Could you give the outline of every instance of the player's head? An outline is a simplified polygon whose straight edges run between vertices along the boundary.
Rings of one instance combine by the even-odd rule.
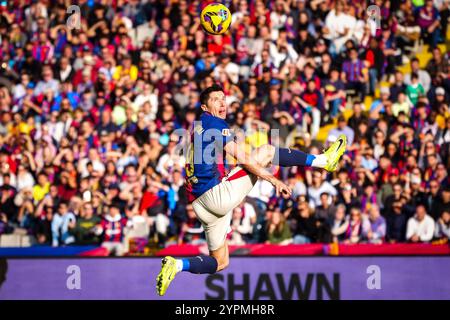
[[[200,99],[201,105],[202,110],[210,113],[214,116],[218,117],[222,119],[226,119],[227,111],[227,105],[225,101],[225,95],[223,91],[222,87],[216,84],[214,84],[202,91],[200,95]]]

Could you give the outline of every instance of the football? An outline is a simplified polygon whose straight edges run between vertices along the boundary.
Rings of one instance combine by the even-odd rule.
[[[225,33],[228,29],[230,25],[231,21],[231,13],[228,8],[224,5],[219,3],[213,3],[208,5],[202,10],[200,20],[201,18],[201,24],[204,30],[208,33],[214,35],[219,35]]]

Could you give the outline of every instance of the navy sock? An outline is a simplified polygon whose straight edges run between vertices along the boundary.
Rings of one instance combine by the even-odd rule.
[[[275,152],[274,164],[285,167],[300,166],[311,166],[313,161],[316,157],[314,155],[308,154],[298,150],[287,148],[277,148]]]
[[[183,265],[182,271],[188,271],[192,273],[199,274],[207,274],[205,273],[211,274],[216,273],[218,265],[217,260],[213,257],[209,256],[205,256],[197,256],[193,258],[182,259]]]

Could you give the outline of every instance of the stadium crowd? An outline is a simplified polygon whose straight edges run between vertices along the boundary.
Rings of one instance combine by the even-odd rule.
[[[172,243],[204,243],[203,230],[187,200],[184,185],[184,158],[176,152],[177,140],[172,133],[177,128],[188,128],[199,115],[199,92],[215,82],[223,87],[230,108],[227,120],[233,128],[246,130],[244,140],[253,148],[270,141],[270,129],[279,129],[278,144],[318,154],[341,133],[348,135],[349,147],[336,173],[330,174],[309,168],[271,168],[276,175],[288,182],[294,191],[291,198],[276,197],[269,182],[259,181],[245,201],[234,210],[229,241],[233,244],[253,243],[370,242],[426,242],[450,238],[450,120],[449,113],[450,71],[449,54],[441,48],[446,39],[450,2],[446,0],[359,1],[299,0],[274,1],[252,0],[223,1],[232,11],[232,26],[224,36],[209,36],[200,27],[199,12],[208,1],[164,0],[76,0],[80,14],[66,9],[73,3],[63,0],[13,0],[1,3],[0,30],[0,234],[22,232],[34,236],[38,245],[100,244],[120,255],[128,250],[125,238],[154,239],[162,246]],[[415,55],[417,41],[427,46],[433,57],[422,67]],[[381,20],[368,19],[366,8],[372,4],[378,6]],[[399,68],[406,62],[411,65],[407,74]],[[323,141],[319,138],[324,128],[330,128]]]

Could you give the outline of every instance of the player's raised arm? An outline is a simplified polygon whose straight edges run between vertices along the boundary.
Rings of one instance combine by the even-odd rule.
[[[224,149],[226,153],[236,159],[237,163],[241,166],[246,170],[260,178],[265,180],[269,182],[274,186],[276,190],[277,196],[283,192],[291,195],[292,191],[289,187],[279,180],[272,175],[269,171],[264,168],[266,166],[270,163],[273,158],[273,154],[269,154],[265,155],[262,149],[260,155],[258,155],[260,159],[256,159],[253,155],[249,153],[245,150],[244,146],[233,141],[229,141],[225,146]]]

